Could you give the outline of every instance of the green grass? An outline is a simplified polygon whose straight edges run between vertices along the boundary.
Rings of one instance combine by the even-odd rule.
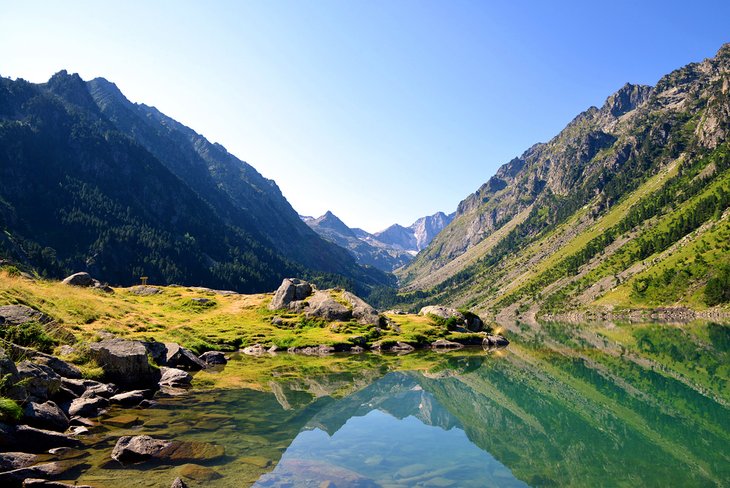
[[[5,422],[15,423],[19,421],[22,417],[23,413],[21,408],[16,401],[5,397],[0,397],[0,421]]]

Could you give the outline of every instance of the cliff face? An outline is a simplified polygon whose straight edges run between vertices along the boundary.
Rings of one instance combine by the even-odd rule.
[[[706,170],[702,177],[708,185],[721,176],[717,162],[702,164],[700,160],[713,154],[722,160],[727,140],[730,112],[728,100],[730,45],[722,47],[715,58],[688,65],[665,76],[653,87],[627,84],[610,96],[600,108],[592,107],[580,114],[549,142],[536,144],[500,168],[495,175],[459,204],[455,218],[410,265],[398,274],[407,291],[440,287],[437,294],[449,287],[448,296],[463,296],[460,300],[473,301],[510,290],[517,271],[502,272],[519,254],[522,265],[543,263],[571,241],[580,251],[580,236],[604,218],[613,223],[612,211],[622,202],[632,198],[639,204],[657,188],[644,186],[654,177],[669,172],[668,177]],[[489,279],[490,292],[477,289],[473,279],[485,272],[497,280]],[[642,227],[622,239],[634,239],[653,227],[647,220]],[[671,209],[671,205],[663,201],[661,213]],[[606,245],[616,242],[616,235],[607,240]],[[527,255],[526,247],[533,242],[534,246]],[[552,277],[542,285],[554,282]],[[504,281],[496,279],[502,273]]]

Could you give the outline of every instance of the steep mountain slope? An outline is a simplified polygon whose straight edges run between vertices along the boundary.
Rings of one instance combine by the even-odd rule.
[[[0,255],[31,265],[43,274],[57,277],[71,271],[88,270],[100,278],[117,284],[131,284],[145,273],[153,282],[195,284],[246,291],[273,290],[284,275],[340,273],[341,277],[330,275],[322,277],[340,283],[387,284],[384,274],[360,268],[346,252],[326,242],[301,223],[274,183],[264,179],[252,168],[151,108],[139,108],[150,117],[149,123],[118,93],[106,86],[107,99],[101,96],[101,80],[88,85],[77,76],[61,71],[43,85],[0,78],[0,228]],[[277,228],[283,236],[290,232],[291,252],[286,252],[281,240],[274,245]]]
[[[323,238],[349,251],[359,264],[371,266],[389,272],[406,264],[412,259],[412,255],[406,251],[390,248],[372,239],[371,235],[360,230],[359,235],[332,213],[329,211],[318,218],[305,219],[305,223]]]
[[[115,85],[102,78],[97,78],[87,83],[91,94],[102,113],[122,132],[141,144],[171,171],[199,194],[228,222],[234,225],[252,226],[260,231],[282,255],[307,267],[324,271],[358,276],[363,273],[355,267],[352,259],[339,248],[320,238],[300,220],[298,215],[285,198],[274,181],[265,178],[251,166],[227,152],[223,146],[211,143],[191,129],[168,117],[153,107],[129,102]]]
[[[592,107],[575,118],[560,134],[547,143],[537,144],[505,165],[485,184],[459,204],[456,217],[412,263],[399,273],[409,303],[438,300],[477,306],[500,316],[562,311],[593,304],[611,307],[686,304],[698,308],[715,304],[705,299],[706,284],[724,280],[730,261],[727,244],[730,185],[727,135],[730,127],[730,45],[723,46],[714,59],[688,65],[662,78],[655,87],[625,85],[599,108]]]

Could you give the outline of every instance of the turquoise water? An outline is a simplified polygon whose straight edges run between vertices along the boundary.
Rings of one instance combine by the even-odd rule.
[[[587,354],[516,345],[496,355],[479,350],[444,354],[420,353],[401,358],[371,355],[325,358],[293,356],[272,358],[241,358],[227,367],[221,375],[251,370],[262,371],[256,387],[193,391],[179,397],[161,399],[156,409],[113,411],[110,416],[133,413],[138,424],[124,429],[110,428],[97,436],[92,454],[76,481],[97,486],[167,486],[177,476],[185,476],[190,486],[321,487],[361,487],[684,486],[730,486],[730,412],[726,399],[652,364],[609,354]],[[184,466],[149,463],[122,468],[107,461],[115,440],[124,433],[219,443],[227,450],[223,459]]]

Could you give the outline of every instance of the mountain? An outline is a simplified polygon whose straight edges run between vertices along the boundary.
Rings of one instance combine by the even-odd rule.
[[[359,264],[363,265],[372,266],[383,271],[389,272],[406,264],[412,259],[412,255],[405,250],[389,247],[373,239],[373,236],[360,229],[351,229],[332,212],[328,211],[319,218],[306,217],[302,219],[308,226],[325,239],[349,251]]]
[[[0,255],[31,265],[44,275],[58,277],[73,271],[87,270],[103,280],[122,285],[134,283],[144,273],[152,282],[194,284],[248,291],[265,291],[275,288],[283,276],[300,274],[350,287],[389,284],[389,278],[379,270],[361,268],[346,251],[322,239],[300,220],[275,183],[264,178],[251,166],[150,106],[130,103],[114,84],[100,78],[87,82],[62,70],[44,84],[32,84],[22,80],[0,79],[0,226],[4,232],[0,238]]]
[[[408,228],[395,224],[380,232],[372,234],[357,228],[350,228],[331,212],[327,211],[324,215],[318,218],[307,216],[300,216],[301,220],[325,239],[347,249],[356,259],[359,264],[363,265],[372,266],[386,272],[390,272],[403,266],[410,262],[417,253],[423,248],[453,219],[453,215],[447,215],[442,212],[429,216],[420,218]]]
[[[533,318],[586,309],[606,313],[630,307],[688,306],[699,310],[730,300],[730,294],[721,291],[730,280],[730,232],[727,208],[730,203],[730,153],[727,137],[730,126],[730,44],[726,44],[714,58],[688,65],[666,75],[654,87],[628,84],[609,97],[601,108],[592,107],[580,114],[549,142],[536,144],[500,168],[495,175],[460,203],[454,219],[409,266],[397,272],[403,286],[399,300],[415,308],[428,301],[470,306],[500,318]]]

